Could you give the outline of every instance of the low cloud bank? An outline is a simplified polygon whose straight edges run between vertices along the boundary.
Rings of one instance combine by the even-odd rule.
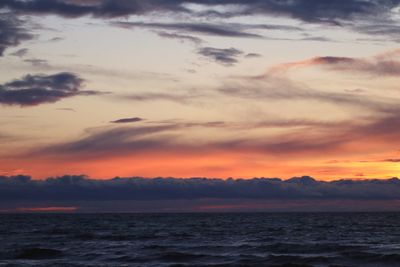
[[[400,200],[400,179],[396,178],[381,180],[340,180],[328,182],[319,181],[307,176],[293,178],[286,180],[275,178],[231,179],[224,180],[220,179],[196,178],[185,179],[171,178],[143,178],[139,177],[127,178],[115,178],[107,180],[99,180],[89,179],[84,176],[65,176],[40,180],[33,180],[28,176],[0,176],[0,201],[38,201],[43,202],[70,201],[116,201],[139,200],[143,201],[170,200],[222,199],[280,200]]]

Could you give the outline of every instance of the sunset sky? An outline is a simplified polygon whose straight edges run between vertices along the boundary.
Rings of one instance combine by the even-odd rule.
[[[295,176],[309,175],[320,180],[335,180],[341,178],[388,178],[400,175],[400,0],[219,0],[211,1],[189,0],[0,0],[0,176],[29,175],[36,179],[68,174],[75,175],[83,174],[100,179],[118,176],[165,177],[205,177],[228,178],[277,177],[285,179]]]

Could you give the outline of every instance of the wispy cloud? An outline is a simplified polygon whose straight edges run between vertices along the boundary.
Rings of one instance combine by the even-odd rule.
[[[163,31],[159,31],[157,32],[158,36],[159,36],[163,38],[172,39],[178,40],[184,42],[190,42],[196,45],[201,45],[199,44],[203,43],[203,40],[197,37],[196,37],[189,35],[175,33],[171,33]]]
[[[65,142],[52,144],[43,147],[39,147],[25,155],[19,156],[23,158],[32,155],[36,157],[69,158],[108,158],[116,156],[131,156],[146,152],[155,153],[190,154],[196,152],[206,152],[210,154],[217,152],[230,153],[241,153],[269,155],[335,155],[342,153],[364,153],[373,148],[390,148],[392,143],[400,141],[399,129],[400,112],[383,114],[378,116],[356,121],[340,121],[284,120],[249,122],[226,122],[222,121],[202,122],[196,122],[172,121],[163,123],[143,124],[132,127],[108,127],[89,130],[83,137]],[[286,129],[285,133],[270,135],[266,138],[250,136],[217,138],[188,138],[187,132],[200,132],[207,129],[222,129],[226,132],[245,130],[250,131],[265,128],[277,128]],[[132,121],[138,121],[134,117]]]
[[[179,126],[172,124],[167,124],[165,125],[147,126],[125,127],[98,129],[93,129],[85,136],[78,140],[52,145],[33,151],[33,154],[38,155],[44,155],[49,154],[62,157],[64,156],[81,155],[92,155],[97,157],[101,157],[120,154],[128,154],[132,152],[136,153],[143,151],[154,149],[172,149],[172,145],[174,137],[172,134]]]
[[[199,95],[186,94],[182,94],[157,92],[145,92],[141,93],[131,94],[121,95],[117,96],[118,99],[128,101],[137,101],[141,102],[152,101],[167,101],[174,102],[182,104],[186,104],[193,100],[193,98]]]
[[[12,56],[14,56],[22,58],[23,57],[28,54],[29,49],[25,48],[21,48],[23,49],[19,49],[16,51],[9,54]]]
[[[252,38],[261,38],[262,36],[258,34],[252,33],[246,31],[249,26],[245,27],[237,24],[222,24],[200,23],[157,23],[135,22],[115,22],[111,24],[113,25],[125,28],[143,28],[161,30],[171,30],[188,33],[192,33],[205,35],[227,37]],[[254,25],[253,27],[255,28],[258,26]]]
[[[277,72],[283,72],[295,69],[298,69],[316,66],[323,67],[326,69],[336,71],[340,71],[344,73],[361,73],[379,76],[398,76],[400,73],[400,61],[395,59],[400,57],[400,50],[396,49],[370,58],[337,57],[332,56],[316,57],[300,61],[282,64],[274,67],[270,70],[272,73]]]
[[[30,64],[34,67],[40,67],[45,68],[50,67],[50,66],[47,60],[41,59],[25,59],[24,62],[26,62]]]
[[[244,54],[243,53],[243,52],[237,49],[233,48],[222,49],[218,48],[208,47],[203,47],[198,50],[198,54],[199,54],[216,62],[223,65],[228,66],[232,66],[236,63],[238,62],[238,57]]]

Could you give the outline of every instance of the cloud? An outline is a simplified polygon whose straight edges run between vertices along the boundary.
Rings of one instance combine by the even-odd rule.
[[[346,1],[340,0],[327,1],[313,0],[299,0],[287,1],[265,0],[240,0],[200,1],[196,2],[211,5],[230,5],[238,8],[226,13],[220,12],[213,12],[214,16],[226,16],[251,15],[282,16],[289,17],[307,22],[340,25],[344,21],[353,21],[357,19],[363,19],[378,15],[389,14],[393,9],[399,5],[399,1],[387,0],[350,0]]]
[[[30,33],[22,26],[24,22],[18,18],[14,15],[9,13],[0,13],[0,56],[4,56],[4,51],[8,48],[18,46],[21,42],[32,39],[33,35]],[[22,49],[20,53],[24,53]],[[1,3],[0,6],[1,8]]]
[[[135,101],[143,102],[146,101],[169,101],[184,104],[188,103],[189,101],[194,99],[193,98],[197,95],[185,94],[177,94],[163,93],[159,93],[153,92],[155,93],[142,93],[123,95],[117,97],[122,100]]]
[[[47,60],[39,59],[25,59],[24,62],[26,62],[30,64],[34,67],[48,67],[51,65],[49,65]]]
[[[400,49],[395,49],[367,58],[337,57],[329,56],[317,57],[300,61],[281,64],[272,67],[265,73],[257,76],[239,77],[234,77],[224,82],[217,90],[222,94],[245,99],[270,99],[286,101],[298,100],[302,100],[331,103],[335,105],[360,108],[380,114],[383,113],[390,116],[399,112],[398,107],[398,99],[393,97],[379,96],[367,95],[363,89],[349,90],[344,88],[343,92],[319,90],[311,87],[304,83],[292,80],[288,77],[287,71],[311,67],[313,66],[322,68],[326,70],[339,72],[345,75],[349,73],[356,73],[366,75],[372,75],[380,78],[385,77],[397,77],[400,72],[400,61],[396,60],[400,55]]]
[[[69,97],[80,95],[88,95],[99,94],[95,91],[81,91],[83,80],[75,74],[66,72],[61,73],[50,75],[27,75],[20,79],[16,80],[0,85],[0,104],[7,105],[32,106],[47,103],[53,103]]]
[[[143,119],[138,117],[134,117],[130,118],[125,118],[112,121],[110,122],[113,123],[132,123],[136,122],[143,121]]]
[[[296,155],[328,153],[334,153],[338,151],[347,151],[347,145],[356,141],[363,142],[371,138],[382,141],[393,142],[400,140],[397,126],[389,126],[397,120],[384,117],[366,122],[331,122],[304,120],[283,120],[236,123],[220,121],[204,122],[182,122],[178,121],[156,122],[151,125],[139,125],[132,127],[112,127],[89,129],[83,137],[62,143],[49,144],[29,152],[21,157],[31,157],[72,158],[111,158],[115,156],[128,156],[139,155],[145,152],[156,153],[161,152],[187,155],[195,153],[207,153],[211,154],[216,152],[233,153],[244,153],[269,155],[288,154]],[[249,131],[264,128],[284,128],[288,132],[284,134],[280,134],[266,138],[245,137],[207,138],[187,138],[186,134],[187,130],[201,133],[201,128],[208,129],[245,130]],[[364,151],[362,145],[358,149]],[[381,142],[374,142],[381,146]],[[380,130],[374,129],[380,126]],[[356,151],[353,146],[352,152]]]
[[[56,110],[64,111],[75,112],[76,112],[76,110],[72,108],[57,108]]]
[[[400,73],[400,61],[396,60],[395,58],[400,56],[400,52],[398,49],[381,54],[371,58],[336,57],[331,56],[315,57],[310,59],[278,65],[271,69],[271,72],[282,72],[294,69],[298,69],[316,66],[324,67],[329,70],[345,72],[343,73],[354,72],[363,73],[378,76],[398,76]]]
[[[356,16],[363,16],[374,15],[378,13],[388,12],[397,5],[396,1],[373,1],[353,0],[347,1],[337,0],[326,2],[327,1],[309,0],[285,1],[281,2],[271,1],[262,1],[264,4],[262,10],[267,11],[265,12],[271,11],[275,13],[285,14],[304,21],[313,22],[326,22],[335,24],[342,20],[352,20]]]
[[[167,11],[180,12],[186,11],[187,10],[179,5],[183,2],[173,1],[160,1],[156,0],[152,1],[128,0],[105,0],[83,1],[60,0],[56,1],[50,0],[32,0],[28,1],[14,0],[5,0],[0,3],[0,8],[8,8],[22,14],[54,14],[65,17],[74,18],[89,15],[96,17],[102,17],[106,18],[121,17],[132,15],[141,15],[152,12],[163,12]]]
[[[353,31],[359,32],[370,36],[376,39],[366,39],[366,41],[376,41],[383,42],[387,41],[400,42],[400,26],[399,22],[397,18],[392,18],[388,15],[386,16],[382,16],[377,19],[372,19],[369,21],[361,21],[353,23],[350,27]],[[382,38],[376,38],[380,36]]]
[[[342,106],[368,108],[377,112],[386,112],[396,108],[397,104],[397,100],[383,97],[376,97],[372,98],[366,95],[361,95],[355,92],[332,92],[317,90],[300,83],[298,83],[280,75],[269,72],[268,74],[254,77],[244,77],[227,81],[216,90],[221,93],[228,96],[246,99],[269,99],[285,101],[302,100],[322,102],[329,103]]]
[[[249,53],[244,56],[247,58],[258,58],[262,57],[262,55],[257,53]]]
[[[308,176],[297,177],[287,180],[283,180],[276,178],[232,179],[223,180],[219,179],[195,178],[188,179],[162,178],[147,179],[138,177],[130,178],[116,178],[105,180],[95,180],[82,176],[64,176],[42,180],[33,180],[28,176],[19,175],[10,177],[0,176],[0,198],[1,202],[20,201],[22,195],[25,202],[31,203],[37,201],[44,201],[49,203],[60,202],[87,201],[118,201],[140,200],[144,201],[163,200],[169,200],[220,199],[265,200],[386,200],[400,200],[400,180],[396,178],[384,180],[340,180],[329,182],[318,181]]]
[[[154,149],[172,149],[174,136],[172,133],[181,126],[174,124],[165,124],[167,125],[148,126],[126,127],[108,128],[92,129],[83,137],[77,140],[48,146],[43,148],[39,148],[31,153],[38,156],[41,155],[66,156],[91,155],[97,157],[126,154],[131,153],[137,153]]]
[[[180,41],[184,42],[186,41],[191,42],[196,45],[201,45],[199,44],[203,43],[203,40],[197,37],[192,36],[188,35],[173,33],[166,32],[162,31],[163,32],[157,32],[158,36],[162,37],[163,38],[180,40]]]
[[[14,52],[9,54],[9,55],[18,57],[22,58],[23,57],[27,54],[29,50],[27,48],[23,48],[21,49],[20,49]]]
[[[391,149],[391,144],[400,141],[399,131],[400,111],[397,98],[372,96],[355,92],[337,92],[317,90],[277,75],[269,74],[257,77],[241,78],[227,82],[218,89],[220,93],[233,97],[263,101],[269,100],[274,101],[307,101],[308,106],[314,103],[329,103],[341,108],[353,110],[362,110],[371,115],[359,116],[352,121],[338,122],[334,128],[334,133],[317,126],[305,129],[296,129],[288,134],[270,138],[261,142],[257,140],[232,140],[232,144],[227,141],[227,145],[238,150],[255,149],[269,153],[293,153],[297,154],[308,153],[334,153],[339,151],[351,154],[357,150],[366,152],[374,146],[377,150],[384,148]],[[346,58],[325,58],[318,64],[340,64],[349,60]],[[353,150],[347,149],[353,146]]]
[[[54,37],[50,39],[49,38],[48,42],[58,42],[64,40],[64,38],[60,37]]]
[[[396,158],[397,159],[384,159],[383,162],[399,163],[400,163],[400,159]]]
[[[210,16],[229,17],[233,16],[248,15],[285,16],[308,22],[336,24],[343,20],[352,20],[356,17],[364,17],[388,13],[400,3],[396,0],[350,0],[346,1],[340,0],[327,1],[311,0],[277,1],[273,0],[219,0],[213,1],[191,0],[173,0],[169,1],[151,0],[147,1],[129,0],[103,0],[83,1],[61,0],[57,1],[45,0],[32,0],[28,1],[16,0],[3,0],[0,7],[7,8],[25,14],[55,14],[66,17],[76,17],[90,15],[97,17],[119,17],[133,15],[141,15],[156,12],[179,12]],[[219,6],[226,7],[230,7],[229,11],[223,12],[218,12],[214,10],[210,10],[205,12],[198,12],[188,7],[187,4],[197,4],[211,8]]]
[[[134,22],[115,22],[111,24],[113,25],[125,28],[144,28],[162,30],[173,30],[181,32],[192,33],[214,36],[228,37],[251,38],[261,38],[262,36],[257,34],[246,32],[245,26],[238,24],[222,24],[200,23],[156,23]],[[256,25],[246,25],[246,27],[252,27],[256,28]]]
[[[237,57],[243,55],[243,52],[234,48],[224,49],[215,48],[211,47],[203,47],[198,50],[198,54],[199,54],[207,58],[209,58],[218,63],[227,66],[232,66],[238,62]]]
[[[369,35],[379,35],[387,37],[393,41],[399,41],[399,26],[396,11],[400,4],[399,0],[350,0],[346,1],[340,0],[327,1],[313,0],[286,0],[282,1],[270,0],[219,0],[213,1],[191,0],[171,0],[167,1],[155,0],[142,1],[138,0],[97,0],[87,1],[59,0],[55,1],[49,0],[3,0],[0,4],[0,9],[2,8],[18,15],[57,15],[68,18],[75,18],[85,16],[90,16],[107,19],[114,18],[160,14],[179,18],[182,14],[192,18],[208,19],[213,18],[224,19],[233,17],[244,16],[286,17],[309,23],[326,24],[338,26]],[[195,23],[154,23],[132,22],[119,22],[115,25],[124,26],[150,28],[161,30],[171,30],[229,37],[237,37],[260,38],[260,34],[248,32],[249,29],[281,30],[291,31],[299,28],[287,25],[241,25],[237,23],[232,25]],[[328,41],[326,37],[307,37],[303,40]],[[202,9],[194,8],[191,4],[200,5]]]
[[[356,17],[369,16],[388,13],[400,3],[396,0],[350,0],[346,1],[340,0],[327,1],[311,0],[277,1],[273,0],[224,0],[216,2],[212,1],[190,0],[175,0],[167,1],[151,0],[147,1],[129,0],[105,0],[83,1],[59,0],[60,1],[42,0],[32,0],[28,1],[16,0],[3,0],[0,7],[5,7],[22,13],[35,14],[44,14],[48,13],[55,14],[66,17],[77,17],[87,15],[91,15],[97,17],[119,17],[131,15],[141,15],[153,12],[169,12],[202,13],[208,16],[216,16],[225,17],[229,16],[250,15],[256,14],[270,16],[285,16],[308,22],[337,24],[342,20],[352,20]],[[198,4],[207,7],[224,6],[237,7],[228,12],[197,12],[188,8],[186,4]]]
[[[84,16],[90,16],[103,19],[124,18],[131,16],[140,16],[163,15],[168,14],[169,18],[181,18],[200,19],[225,19],[233,17],[248,16],[282,17],[295,19],[303,22],[321,24],[327,24],[345,28],[368,35],[379,35],[387,37],[386,40],[399,41],[399,25],[395,10],[399,7],[399,0],[335,0],[331,1],[305,0],[280,1],[272,0],[222,0],[212,1],[190,0],[171,0],[167,1],[155,0],[142,1],[138,0],[97,0],[87,1],[59,0],[55,1],[49,0],[2,0],[0,4],[0,9],[8,10],[15,15],[56,15],[68,18],[76,18]],[[113,24],[122,27],[138,27],[164,31],[176,31],[171,34],[193,33],[216,36],[250,38],[264,38],[259,34],[251,31],[256,29],[267,30],[297,31],[302,29],[288,25],[249,25],[237,23],[225,24],[193,22],[179,23],[113,22]],[[20,29],[18,39],[6,39],[19,42],[33,37],[29,34]],[[333,41],[324,37],[306,37],[299,40],[326,41]],[[192,4],[201,5],[201,9],[193,8]],[[11,46],[8,42],[5,47]],[[18,32],[12,30],[12,34]]]

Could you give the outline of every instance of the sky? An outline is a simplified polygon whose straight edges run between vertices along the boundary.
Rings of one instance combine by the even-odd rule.
[[[85,175],[98,179],[108,179],[114,177],[192,177],[229,178],[278,177],[283,179],[308,175],[325,182],[341,179],[388,179],[398,176],[400,169],[400,96],[399,92],[400,56],[400,1],[394,0],[218,0],[212,1],[184,0],[1,0],[0,8],[0,176],[11,177],[22,174],[38,179],[68,175]]]

